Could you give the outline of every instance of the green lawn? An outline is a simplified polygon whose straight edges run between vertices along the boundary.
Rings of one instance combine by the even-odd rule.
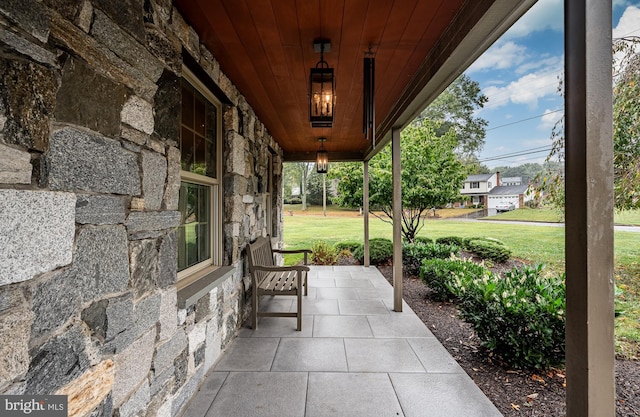
[[[509,220],[539,222],[562,222],[563,220],[561,215],[557,210],[545,208],[538,209],[522,208],[492,216],[483,218],[485,219],[496,220]],[[629,210],[631,211],[615,212],[614,215],[614,220],[615,224],[624,225],[635,225],[640,226],[640,210]]]
[[[448,219],[428,220],[419,235],[434,238],[454,235],[464,237],[480,236],[500,238],[513,252],[513,256],[533,263],[545,263],[549,272],[559,272],[564,270],[564,227],[474,222]],[[616,298],[616,308],[625,313],[616,319],[616,342],[618,354],[628,357],[640,358],[640,277],[640,234],[636,233],[616,231],[615,236],[615,269],[616,283],[622,294]],[[341,241],[363,241],[363,218],[351,216],[338,217],[308,216],[284,216],[284,242],[287,249],[309,248],[315,240],[323,240],[332,244]],[[370,237],[392,238],[392,226],[373,216],[370,220]],[[301,258],[287,257],[286,264],[297,263]]]

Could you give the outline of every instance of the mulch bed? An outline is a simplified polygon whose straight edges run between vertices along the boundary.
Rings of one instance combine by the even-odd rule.
[[[403,281],[403,298],[455,359],[494,404],[504,416],[566,416],[565,395],[566,382],[563,369],[556,369],[545,372],[530,372],[512,369],[500,362],[499,358],[493,357],[480,347],[480,342],[470,325],[458,318],[458,310],[454,304],[435,301],[431,298],[432,291],[422,283],[419,278],[404,276]],[[616,359],[616,416],[640,416],[640,362]],[[392,266],[377,266],[390,283],[392,279]]]

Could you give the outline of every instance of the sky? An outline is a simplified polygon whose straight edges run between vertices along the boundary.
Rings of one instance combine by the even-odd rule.
[[[482,91],[490,100],[476,114],[488,121],[485,144],[479,155],[480,161],[491,169],[497,166],[513,166],[534,162],[543,163],[551,146],[551,134],[554,124],[563,116],[563,100],[557,91],[563,71],[563,0],[540,0],[465,72],[468,76],[479,83]],[[632,35],[640,36],[640,0],[613,0],[613,38]]]

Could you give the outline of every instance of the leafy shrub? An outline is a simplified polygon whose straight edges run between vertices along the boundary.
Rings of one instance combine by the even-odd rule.
[[[464,247],[464,240],[462,237],[454,236],[445,236],[447,237],[443,237],[437,238],[435,242],[438,243],[450,245],[455,245],[460,247]]]
[[[465,238],[464,237],[462,246],[466,249],[469,249],[468,245],[469,247],[470,242],[475,241],[484,241],[493,243],[498,244],[503,246],[505,245],[503,242],[496,238],[490,237],[471,237],[469,238]]]
[[[429,244],[434,242],[432,238],[420,236],[416,236],[414,240],[415,240],[415,243]]]
[[[319,265],[335,265],[337,261],[338,257],[338,252],[335,247],[331,245],[324,241],[317,241],[312,244],[311,251],[312,249],[311,260],[312,264]]]
[[[341,252],[345,250],[347,250],[352,253],[360,246],[362,246],[362,243],[355,241],[345,241],[341,242],[337,242],[334,246],[337,251]]]
[[[473,325],[484,346],[502,357],[506,362],[515,367],[542,369],[560,364],[564,360],[565,344],[565,292],[564,275],[549,278],[541,276],[542,264],[535,267],[516,268],[505,273],[503,278],[497,274],[485,274],[481,277],[459,282],[460,309],[462,317]]]
[[[476,239],[466,242],[466,248],[470,251],[476,254],[483,259],[491,260],[497,263],[502,263],[507,261],[511,255],[511,251],[506,246],[493,241]]]
[[[303,203],[300,197],[294,196],[296,197],[292,197],[286,198],[288,197],[283,198],[283,203],[286,204],[292,204],[294,205]]]
[[[403,246],[403,265],[406,273],[410,275],[419,275],[423,260],[436,258],[441,259],[449,258],[453,254],[457,254],[460,249],[458,246],[452,245],[448,245],[437,243],[428,243],[424,244],[420,243],[405,243]]]
[[[370,263],[374,265],[378,265],[386,263],[393,257],[393,244],[391,240],[383,238],[374,238],[370,240],[369,249]],[[353,256],[362,264],[364,260],[364,246],[362,245],[353,251]]]
[[[448,259],[425,259],[420,270],[420,275],[423,282],[436,292],[435,298],[442,300],[450,300],[460,297],[467,285],[467,282],[481,277],[489,272],[486,268],[469,260],[452,257]]]

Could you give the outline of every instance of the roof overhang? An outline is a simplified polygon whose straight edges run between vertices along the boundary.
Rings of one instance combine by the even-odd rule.
[[[235,85],[259,118],[282,148],[285,161],[313,161],[318,147],[317,137],[329,138],[325,144],[331,161],[367,161],[391,140],[391,130],[405,127],[433,100],[534,4],[536,0],[515,1],[511,0],[406,0],[390,2],[371,0],[334,0],[327,2],[316,0],[173,0],[177,7],[218,61],[221,69]],[[308,121],[308,72],[320,58],[313,48],[313,40],[319,37],[331,40],[331,52],[325,54],[325,59],[336,71],[337,97],[334,128],[312,128]],[[375,145],[365,139],[362,129],[363,59],[368,50],[375,52],[376,62],[376,136]]]

